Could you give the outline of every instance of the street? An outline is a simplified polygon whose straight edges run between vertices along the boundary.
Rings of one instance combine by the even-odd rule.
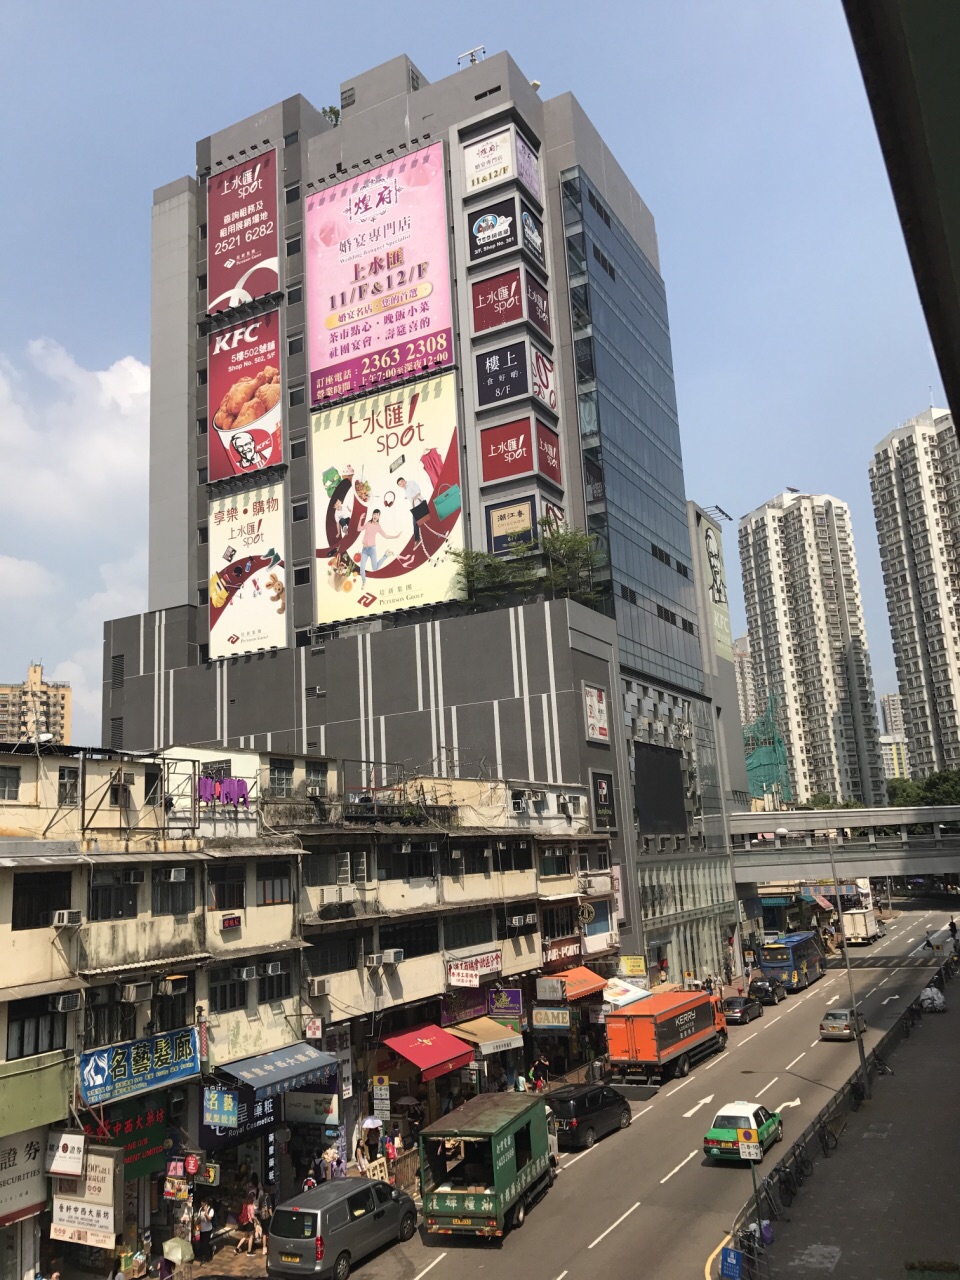
[[[632,1102],[633,1124],[586,1151],[561,1155],[561,1175],[543,1200],[532,1209],[522,1230],[509,1233],[501,1244],[420,1234],[356,1267],[354,1274],[368,1280],[452,1280],[467,1276],[493,1276],[505,1267],[529,1280],[584,1280],[600,1272],[612,1280],[675,1280],[703,1276],[705,1263],[727,1233],[734,1214],[752,1191],[747,1165],[711,1166],[704,1161],[700,1142],[716,1110],[729,1100],[758,1100],[784,1114],[784,1144],[767,1154],[761,1170],[767,1173],[859,1064],[855,1044],[822,1042],[818,1038],[819,1017],[829,1005],[849,1005],[848,978],[841,962],[807,992],[765,1009],[763,1018],[731,1030],[727,1052],[698,1066],[685,1080],[669,1083],[653,1098]],[[925,984],[932,962],[922,948],[927,927],[936,941],[945,939],[950,912],[923,906],[908,907],[875,946],[850,949],[854,983],[868,1026],[865,1045],[871,1049]],[[873,1087],[883,1090],[883,1077]]]

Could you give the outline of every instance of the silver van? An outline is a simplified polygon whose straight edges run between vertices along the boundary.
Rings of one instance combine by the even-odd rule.
[[[279,1205],[271,1219],[267,1263],[267,1276],[301,1280],[305,1277],[347,1280],[352,1265],[384,1245],[409,1240],[415,1233],[417,1221],[416,1204],[408,1194],[381,1181],[359,1178],[348,1178],[325,1183]]]

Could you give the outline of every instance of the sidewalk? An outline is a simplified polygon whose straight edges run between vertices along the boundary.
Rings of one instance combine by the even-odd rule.
[[[948,1012],[941,1015],[925,1015],[921,1024],[888,1055],[894,1075],[874,1078],[872,1100],[850,1115],[837,1148],[826,1161],[818,1151],[814,1175],[802,1187],[788,1212],[789,1221],[774,1222],[775,1244],[764,1252],[771,1280],[804,1280],[833,1275],[848,1280],[902,1280],[905,1262],[923,1260],[960,1263],[960,1240],[954,1170],[960,1135],[960,1094],[956,1082],[960,1048],[960,981],[947,985]]]

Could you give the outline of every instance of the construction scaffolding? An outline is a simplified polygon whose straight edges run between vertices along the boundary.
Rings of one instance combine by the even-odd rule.
[[[792,804],[792,794],[785,742],[777,726],[778,701],[773,693],[769,693],[765,710],[751,723],[742,729],[750,794],[752,798],[763,800],[769,797],[786,805]]]

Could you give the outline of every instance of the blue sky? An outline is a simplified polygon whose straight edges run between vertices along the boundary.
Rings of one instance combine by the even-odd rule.
[[[195,140],[298,91],[318,106],[338,102],[340,80],[406,51],[430,80],[455,72],[458,53],[483,42],[491,53],[507,47],[544,96],[574,92],[656,216],[670,312],[688,495],[739,517],[787,485],[833,493],[851,504],[878,693],[896,688],[866,473],[872,448],[887,431],[943,396],[840,0],[602,0],[599,6],[534,0],[506,11],[422,0],[406,8],[378,0],[338,6],[295,0],[276,6],[244,0],[146,5],[50,0],[4,7],[5,74],[0,99],[6,130],[2,268],[7,305],[0,309],[0,442],[7,507],[0,547],[0,678],[18,678],[31,656],[79,690],[75,740],[98,741],[101,620],[141,610],[145,600],[146,458],[149,345],[150,213],[154,188],[192,170]],[[735,523],[726,538],[727,567],[737,564]]]

